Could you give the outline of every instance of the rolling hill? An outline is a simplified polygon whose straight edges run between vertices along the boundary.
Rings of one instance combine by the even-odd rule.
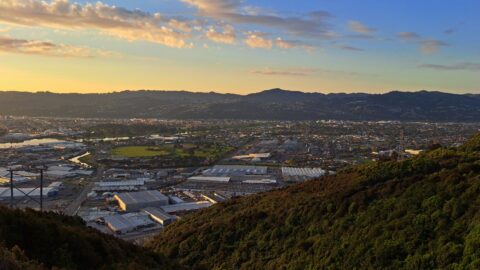
[[[50,93],[0,92],[0,115],[51,116],[107,118],[151,118],[174,119],[241,119],[264,120],[314,120],[325,119],[348,120],[393,120],[416,121],[459,121],[470,122],[480,120],[480,98],[476,95],[464,95],[425,91],[413,92],[403,92],[395,91],[383,94],[332,94],[310,93],[273,89],[247,95],[208,93],[197,93],[182,91],[127,91],[105,94],[58,94]]]
[[[449,149],[439,148],[405,161],[373,163],[351,168],[332,176],[267,193],[235,199],[196,213],[169,227],[153,241],[148,246],[192,269],[480,269],[480,134],[462,147]]]
[[[52,213],[41,213],[30,210],[25,211],[15,210],[0,207],[0,269],[10,270],[23,269],[157,269],[182,269],[162,256],[145,249],[85,227],[83,221],[79,218],[69,217]]]

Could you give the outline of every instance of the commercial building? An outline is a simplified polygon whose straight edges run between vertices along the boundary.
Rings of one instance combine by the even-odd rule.
[[[294,182],[303,181],[310,179],[317,178],[322,176],[326,174],[326,171],[322,169],[318,168],[302,168],[286,167],[282,167],[282,175],[285,181],[290,181]]]
[[[114,196],[118,203],[121,210],[129,212],[137,211],[143,208],[150,207],[156,207],[166,205],[168,206],[169,198],[158,191],[154,190],[149,190],[147,191],[121,193]]]
[[[233,165],[216,165],[213,167],[203,171],[203,175],[210,176],[231,176],[252,175],[260,175],[267,174],[267,167],[265,166],[253,166]]]
[[[141,228],[150,227],[156,224],[150,219],[148,214],[144,213],[129,213],[127,214],[121,214],[123,215],[118,214],[114,215],[106,216],[102,218],[105,222],[105,223],[111,230],[117,234],[123,234],[140,229]]]
[[[95,191],[132,191],[137,190],[141,188],[145,185],[145,181],[143,180],[127,180],[125,181],[115,181],[97,182],[95,183],[95,187],[92,189]]]
[[[168,225],[175,220],[175,217],[169,214],[158,208],[154,207],[148,207],[144,209],[141,210],[144,212],[148,214],[151,219],[159,223],[164,226],[166,226]]]
[[[195,176],[188,178],[189,181],[208,182],[224,183],[228,183],[230,181],[230,177],[226,177],[210,176]]]
[[[160,206],[161,209],[167,213],[173,213],[187,211],[191,211],[209,207],[213,204],[212,203],[208,201],[201,201],[197,202],[183,203],[179,204],[169,205]]]

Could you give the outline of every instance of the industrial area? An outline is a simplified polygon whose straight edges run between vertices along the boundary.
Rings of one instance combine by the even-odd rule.
[[[453,146],[463,143],[470,135],[480,130],[479,124],[322,121],[294,122],[226,121],[186,121],[134,119],[127,120],[1,117],[0,122],[0,203],[19,208],[32,208],[80,216],[88,226],[131,242],[141,244],[170,224],[194,211],[199,211],[238,196],[247,196],[330,175],[350,165],[384,159],[399,159],[418,154],[437,145]]]

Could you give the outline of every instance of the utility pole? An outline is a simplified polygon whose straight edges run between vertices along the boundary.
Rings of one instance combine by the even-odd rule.
[[[43,212],[43,172],[44,168],[40,169],[40,212]]]
[[[13,189],[14,188],[13,185],[13,171],[12,169],[8,170],[10,171],[10,208],[13,208],[13,202],[14,198]]]

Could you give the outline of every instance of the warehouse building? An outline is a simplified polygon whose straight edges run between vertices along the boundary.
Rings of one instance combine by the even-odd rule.
[[[117,234],[123,234],[137,230],[143,228],[154,226],[155,224],[149,217],[149,215],[145,213],[129,213],[129,214],[105,216],[103,219],[108,227],[110,229]]]
[[[227,183],[230,181],[230,177],[226,177],[210,176],[194,176],[187,179],[190,181],[206,182],[223,183]]]
[[[95,186],[92,190],[102,192],[111,191],[131,191],[138,190],[146,185],[144,180],[127,180],[125,181],[113,181],[97,182],[96,181]]]
[[[203,175],[210,176],[232,176],[253,175],[262,175],[267,174],[267,167],[263,166],[254,166],[232,165],[215,165],[215,166],[209,169],[203,171]]]
[[[134,192],[123,193],[113,196],[117,201],[121,210],[129,212],[137,211],[143,208],[150,207],[154,207],[159,206],[168,205],[169,198],[158,191],[154,190],[150,190],[146,191]]]
[[[155,221],[159,223],[164,226],[166,226],[173,222],[175,219],[175,217],[169,214],[158,208],[154,207],[148,207],[144,209],[141,210],[144,212],[149,215],[150,218]]]
[[[318,168],[300,168],[286,167],[282,167],[282,175],[285,181],[296,182],[305,181],[305,180],[317,178],[325,175],[326,171],[322,169]]]
[[[197,210],[209,207],[213,205],[211,202],[207,201],[197,201],[199,202],[181,203],[182,204],[167,205],[161,206],[162,210],[168,213],[172,213]]]

